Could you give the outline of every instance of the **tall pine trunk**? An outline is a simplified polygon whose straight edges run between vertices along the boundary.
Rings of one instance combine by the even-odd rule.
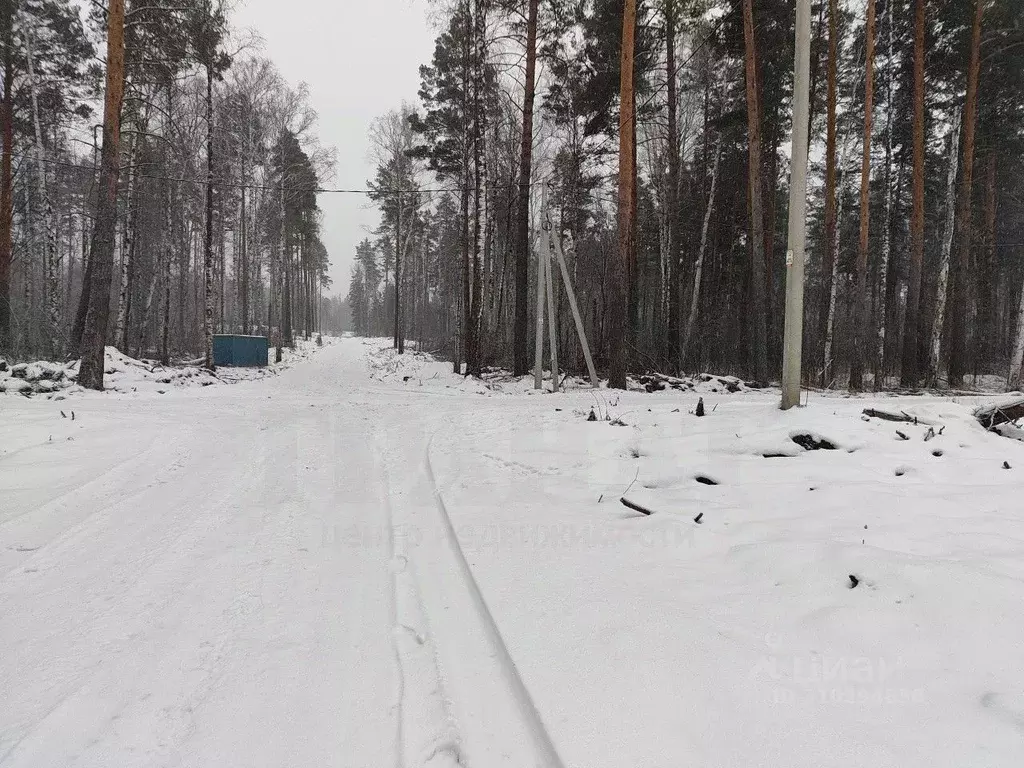
[[[751,313],[748,319],[750,358],[753,364],[752,373],[759,382],[766,382],[768,378],[768,345],[766,273],[762,163],[761,112],[757,70],[753,0],[744,0],[745,77],[748,130],[748,188],[750,211],[750,293]]]
[[[205,228],[203,248],[204,282],[204,317],[203,328],[204,350],[204,365],[209,370],[215,370],[213,351],[215,301],[213,249],[214,202],[213,197],[214,169],[213,84],[213,62],[207,62],[206,71],[206,167],[205,204]]]
[[[933,387],[937,386],[941,367],[941,343],[946,317],[946,311],[949,289],[949,277],[954,234],[956,210],[955,195],[959,156],[959,142],[962,123],[962,114],[958,111],[954,118],[953,129],[950,136],[949,165],[946,198],[946,216],[937,282],[936,300],[930,340],[927,377],[927,385]]]
[[[669,284],[668,333],[667,358],[675,368],[683,365],[685,341],[680,334],[680,322],[682,295],[682,271],[678,205],[680,181],[680,144],[678,120],[678,90],[676,64],[677,22],[677,0],[665,0],[666,38],[667,117],[668,121],[667,143],[668,161],[668,171],[665,191],[667,270],[666,278]],[[703,245],[698,261],[702,264]]]
[[[926,0],[916,0],[914,51],[914,92],[913,145],[913,196],[911,226],[911,246],[902,365],[901,383],[905,386],[915,386],[920,379],[921,365],[921,290],[925,241],[925,50]]]
[[[10,295],[11,291],[13,192],[13,57],[13,2],[4,2],[0,15],[0,42],[3,46],[3,94],[0,103],[0,119],[3,147],[0,162],[0,352],[9,350],[12,344]]]
[[[1019,390],[1021,386],[1024,364],[1024,285],[1021,286],[1019,305],[1016,314],[1016,330],[1011,354],[1010,365],[1007,381],[1007,391]]]
[[[826,159],[825,198],[825,236],[822,273],[823,277],[823,310],[821,315],[823,338],[827,338],[831,316],[834,273],[834,262],[838,237],[836,201],[837,166],[837,110],[838,92],[837,79],[838,57],[838,0],[829,0],[829,46],[827,72]],[[828,386],[829,350],[823,355],[822,386]]]
[[[953,280],[954,295],[953,302],[955,309],[951,317],[949,383],[951,387],[961,387],[968,362],[967,338],[971,304],[971,268],[973,179],[980,65],[980,53],[982,22],[986,0],[975,0],[975,11],[972,29],[968,78],[963,124],[963,152],[961,186],[956,229],[959,235],[956,267]]]
[[[41,242],[36,243],[40,250],[41,263],[45,272],[50,348],[55,357],[59,355],[63,346],[62,341],[61,285],[56,226],[47,183],[47,173],[42,126],[40,118],[38,95],[38,85],[35,74],[34,52],[32,42],[31,26],[23,15],[22,19],[25,29],[25,47],[35,144],[35,163],[36,201],[41,214]]]
[[[106,83],[104,109],[103,142],[96,221],[93,232],[89,263],[92,270],[87,288],[89,297],[83,325],[82,340],[82,356],[77,383],[84,387],[102,391],[104,384],[104,352],[110,317],[110,295],[113,272],[119,167],[120,135],[120,120],[124,89],[124,0],[110,0],[108,14]]]
[[[895,110],[893,103],[893,98],[895,91],[895,75],[893,29],[893,2],[888,2],[887,7],[888,41],[887,82],[886,90],[887,96],[886,140],[884,181],[885,185],[885,219],[881,260],[879,267],[877,318],[877,342],[874,367],[874,390],[878,391],[883,388],[886,373],[885,366],[888,276],[891,257],[894,197],[892,174],[894,143],[893,117]]]
[[[627,361],[632,289],[632,251],[635,239],[635,114],[634,65],[635,46],[636,0],[625,0],[624,4],[621,55],[618,196],[618,255],[613,260],[611,274],[612,285],[608,305],[610,367],[609,387],[626,389]]]
[[[529,0],[527,26],[525,88],[518,181],[519,185],[515,237],[515,307],[513,337],[513,366],[516,377],[529,373],[529,349],[528,316],[529,284],[528,280],[530,253],[529,231],[533,146],[533,128],[536,85],[537,29],[538,22],[539,0]]]
[[[867,315],[867,280],[870,228],[870,190],[872,133],[873,127],[874,91],[875,26],[876,7],[875,0],[867,0],[867,17],[865,26],[866,48],[865,102],[864,111],[864,130],[861,173],[860,204],[860,234],[857,263],[853,318],[853,343],[849,385],[850,392],[857,392],[863,389],[863,375],[865,360],[865,343]]]
[[[681,368],[685,364],[697,318],[702,284],[703,268],[706,254],[709,230],[717,190],[722,148],[721,138],[719,140],[712,171],[710,190],[703,220],[701,238],[698,254],[695,262],[692,293],[688,316],[683,336],[679,362]]]

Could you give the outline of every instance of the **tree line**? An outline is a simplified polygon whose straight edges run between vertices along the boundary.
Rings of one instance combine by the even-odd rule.
[[[8,0],[0,9],[0,67],[3,83],[0,119],[3,147],[0,169],[0,351],[13,356],[82,357],[79,382],[102,389],[104,347],[111,344],[127,354],[162,360],[201,358],[211,369],[213,333],[268,333],[277,349],[319,329],[330,258],[321,240],[317,191],[333,171],[333,153],[317,141],[317,117],[305,86],[290,86],[260,52],[258,39],[232,29],[224,0],[113,0],[89,5],[87,18],[73,0]]]
[[[536,259],[540,237],[560,237],[594,355],[614,386],[625,386],[626,372],[650,369],[671,373],[713,368],[763,382],[776,379],[781,368],[794,52],[794,4],[785,0],[458,0],[437,4],[439,24],[434,56],[420,68],[420,100],[381,117],[370,133],[379,169],[372,184],[381,224],[358,248],[348,297],[358,333],[393,336],[398,348],[408,339],[451,357],[455,370],[474,375],[495,364],[525,374],[530,364]],[[804,380],[808,386],[961,388],[986,375],[1019,387],[1024,356],[1024,245],[1021,162],[1024,131],[1024,7],[1017,0],[820,0],[812,5],[811,134]],[[582,370],[583,360],[563,290],[556,309],[562,360]]]

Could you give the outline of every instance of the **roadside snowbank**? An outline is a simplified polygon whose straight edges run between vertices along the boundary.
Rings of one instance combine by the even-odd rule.
[[[270,362],[266,368],[241,368],[223,367],[212,373],[197,365],[184,364],[165,366],[156,361],[131,358],[110,345],[105,350],[105,393],[134,394],[164,394],[173,390],[228,384],[259,379],[274,375],[315,353],[318,347],[314,340],[298,339],[294,349],[284,348],[281,363]],[[69,396],[86,394],[86,390],[76,383],[80,360],[66,363],[39,361],[12,365],[0,360],[0,393],[20,394],[24,396],[38,395],[53,400],[64,400]],[[334,343],[334,339],[324,336],[324,345]],[[270,360],[273,361],[274,349],[270,350]]]

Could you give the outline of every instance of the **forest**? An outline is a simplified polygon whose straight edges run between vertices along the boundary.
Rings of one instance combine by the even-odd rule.
[[[316,115],[306,86],[288,84],[261,51],[258,37],[232,28],[228,6],[221,0],[139,0],[81,3],[71,0],[6,0],[0,9],[2,164],[0,171],[0,352],[15,360],[36,356],[59,359],[83,356],[80,384],[102,389],[104,345],[165,363],[199,358],[211,368],[213,333],[269,334],[277,349],[319,329],[321,320],[339,321],[338,302],[327,300],[329,256],[321,240],[317,191],[333,173],[333,152],[318,142]]]
[[[538,258],[545,237],[562,248],[586,337],[611,386],[625,387],[627,372],[730,372],[760,383],[778,380],[782,362],[793,94],[795,4],[786,0],[457,0],[435,3],[436,44],[432,60],[421,65],[419,99],[381,116],[370,131],[377,171],[369,186],[380,211],[380,226],[357,249],[348,298],[357,333],[392,337],[400,352],[407,342],[450,359],[457,372],[479,374],[489,367],[508,367],[521,376],[532,367]],[[1024,5],[1016,0],[819,0],[812,5],[810,152],[803,355],[804,386],[862,389],[1019,387],[1024,353],[1024,178],[1021,163],[1024,128]],[[559,269],[555,268],[555,319],[562,366],[582,371],[584,359]]]

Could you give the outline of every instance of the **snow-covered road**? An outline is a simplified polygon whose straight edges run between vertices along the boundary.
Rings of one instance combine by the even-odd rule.
[[[5,400],[0,476],[0,766],[374,766],[418,764],[434,755],[439,766],[476,749],[483,764],[527,764],[531,724],[493,651],[486,616],[481,616],[455,551],[416,543],[419,563],[404,552],[403,522],[415,519],[439,533],[443,523],[425,471],[427,442],[453,398],[427,397],[413,401],[395,388],[368,386],[363,346],[350,340],[329,347],[308,362],[266,381],[137,399],[110,397],[52,403]],[[458,734],[442,687],[426,615],[431,614],[454,668],[451,685],[465,685]],[[444,628],[447,612],[461,611],[459,620]]]
[[[860,416],[865,401],[821,397],[799,413],[781,414],[772,393],[729,393],[715,381],[688,392],[533,396],[524,382],[463,382],[443,365],[412,354],[398,362],[380,343],[345,338],[273,377],[226,386],[73,397],[61,402],[0,397],[0,767],[117,766],[419,768],[676,768],[821,768],[1010,768],[1024,761],[1024,620],[1024,514],[1020,500],[1024,445],[985,432],[971,419],[969,406],[934,397],[900,400],[922,423],[902,426]],[[837,450],[806,451],[793,436],[825,437]],[[656,511],[637,517],[616,502],[626,488],[631,499]],[[691,415],[700,393],[707,400],[708,418]],[[617,420],[587,421],[590,408]]]

